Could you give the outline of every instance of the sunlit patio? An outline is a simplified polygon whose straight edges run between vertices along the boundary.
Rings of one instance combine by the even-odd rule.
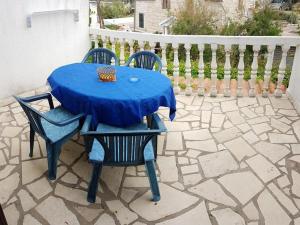
[[[170,122],[168,116],[169,110],[163,108],[158,112],[164,120],[168,133],[159,137],[157,165],[157,171],[161,193],[161,200],[156,203],[150,201],[151,194],[144,166],[132,167],[105,167],[102,173],[96,204],[89,204],[86,200],[88,180],[91,172],[82,141],[77,135],[64,146],[59,162],[57,179],[50,182],[47,178],[47,161],[44,141],[40,138],[36,138],[33,158],[29,159],[29,125],[21,108],[16,102],[0,108],[0,201],[9,224],[73,224],[95,224],[100,225],[129,224],[192,225],[196,224],[207,225],[276,225],[300,224],[299,214],[300,204],[300,157],[300,118],[290,101],[284,96],[280,98],[270,97],[242,98],[206,97],[177,95],[177,115],[174,122]],[[39,101],[33,106],[42,111],[48,110],[47,101]]]

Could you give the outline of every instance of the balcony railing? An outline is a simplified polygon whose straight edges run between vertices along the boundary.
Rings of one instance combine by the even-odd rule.
[[[130,56],[136,50],[143,50],[147,48],[153,52],[159,52],[163,63],[162,73],[166,75],[168,74],[169,63],[173,65],[173,69],[170,77],[174,82],[174,90],[176,94],[180,92],[179,82],[180,64],[184,64],[185,90],[185,95],[191,95],[195,86],[197,93],[201,96],[207,92],[210,96],[214,97],[220,94],[227,97],[234,95],[241,97],[245,95],[245,86],[246,88],[246,94],[253,98],[260,92],[265,98],[271,93],[280,98],[285,90],[281,87],[288,69],[293,77],[296,72],[293,68],[287,68],[288,66],[293,67],[294,61],[299,60],[294,57],[299,50],[300,42],[300,38],[296,37],[230,36],[166,35],[143,33],[138,33],[115,31],[104,29],[90,28],[91,41],[94,42],[94,47],[101,45],[104,47],[109,47],[114,51],[118,50],[121,66],[125,61],[125,49],[129,49]],[[196,48],[197,56],[196,86],[193,82],[192,74],[191,51],[192,47]],[[276,69],[275,80],[273,84],[273,91],[270,87],[270,81],[271,75],[274,76],[274,69]],[[246,52],[249,53],[251,62],[249,66],[245,65],[245,60]],[[208,48],[210,55],[210,62],[205,62],[204,55]],[[234,68],[231,62],[234,53],[238,60]],[[167,54],[169,54],[171,48],[173,61],[167,60]],[[218,68],[222,67],[224,76],[218,76]],[[217,56],[223,54],[224,61],[220,63]],[[184,58],[185,62],[180,62],[179,54],[184,54]],[[235,79],[232,79],[232,71],[235,69],[237,75]],[[261,82],[257,82],[258,72],[263,78]],[[210,70],[207,76],[206,65],[209,64]],[[206,79],[209,79],[209,89],[207,85]],[[249,76],[250,77],[246,78],[246,68]]]

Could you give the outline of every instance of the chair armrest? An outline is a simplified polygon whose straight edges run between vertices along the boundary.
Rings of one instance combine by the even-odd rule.
[[[157,129],[161,131],[159,132],[166,132],[167,130],[167,129],[164,124],[160,118],[157,113],[156,113],[152,115],[152,126],[155,128],[153,129]]]
[[[21,98],[16,96],[13,97],[18,98],[25,102],[32,102],[44,99],[47,99],[49,104],[50,109],[53,109],[54,107],[53,101],[52,99],[52,95],[49,93],[46,93],[42,94],[34,96]]]
[[[80,134],[82,135],[88,132],[90,129],[92,117],[91,115],[88,115],[85,119],[84,123],[81,129]]]
[[[59,122],[54,121],[51,119],[50,119],[46,116],[42,114],[40,114],[42,118],[43,118],[49,122],[50,123],[51,123],[56,126],[61,126],[59,127],[65,126],[69,124],[82,118],[85,115],[82,113],[80,114],[79,114],[75,116],[70,119]]]

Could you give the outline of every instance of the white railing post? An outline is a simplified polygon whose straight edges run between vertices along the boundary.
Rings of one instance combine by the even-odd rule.
[[[108,40],[107,36],[103,36],[103,40],[102,38],[103,42],[103,48],[107,48],[107,44]]]
[[[282,92],[281,88],[282,82],[284,78],[286,69],[286,65],[287,53],[290,47],[289,45],[282,45],[282,58],[279,66],[278,75],[277,86],[275,91],[275,95],[276,97],[280,97],[282,96]]]
[[[163,74],[167,76],[167,65],[166,50],[167,44],[165,43],[161,43],[162,53],[162,74]]]
[[[116,52],[115,43],[116,42],[115,38],[111,38],[112,47],[112,51],[115,53]],[[112,59],[111,62],[112,60],[112,65],[115,65],[115,61],[113,57]]]
[[[238,97],[242,97],[243,96],[243,92],[242,90],[243,86],[244,74],[244,66],[245,68],[244,59],[244,54],[246,49],[246,45],[239,45],[239,55],[238,72],[238,86],[237,95]]]
[[[299,89],[300,81],[300,75],[299,77],[300,71],[300,44],[296,46],[296,50],[293,63],[290,80],[289,82],[289,86],[287,91],[289,96],[291,97],[296,110],[300,113],[300,87]]]
[[[93,47],[97,48],[99,47],[98,44],[98,35],[92,35],[92,39],[94,42],[95,46]]]
[[[212,55],[211,68],[211,85],[210,96],[212,97],[216,97],[217,95],[217,90],[216,86],[217,82],[217,62],[216,53],[218,46],[217,44],[211,44]]]
[[[150,47],[150,51],[154,53],[155,53],[155,49],[156,43],[155,42],[151,42],[149,43]]]
[[[263,87],[263,91],[262,96],[264,97],[268,97],[269,85],[271,75],[272,71],[273,60],[274,56],[274,51],[276,46],[274,45],[269,45],[268,48],[268,55],[267,62],[265,68],[264,82]]]
[[[174,43],[172,46],[174,50],[174,59],[173,68],[174,84],[174,93],[177,94],[180,92],[179,81],[179,66],[178,51],[178,47],[179,47],[178,43]]]
[[[125,50],[124,52],[125,45],[124,47],[125,43],[125,40],[124,39],[120,39],[120,65],[124,65],[125,63]]]
[[[253,48],[253,60],[251,68],[251,79],[249,81],[250,85],[249,94],[250,97],[255,97],[256,95],[256,91],[255,89],[257,76],[258,68],[258,55],[260,48],[260,46],[258,45],[254,45]]]
[[[188,43],[184,45],[186,53],[185,71],[186,81],[187,86],[185,92],[186,95],[189,96],[192,94],[191,79],[191,62],[190,58],[191,44]]]
[[[224,74],[224,96],[226,97],[230,97],[231,95],[230,85],[231,77],[231,65],[230,61],[231,45],[225,45],[225,57]]]
[[[204,62],[203,56],[204,48],[204,44],[199,44],[198,47],[199,53],[199,57],[198,72],[199,84],[198,82],[199,87],[198,90],[198,94],[199,96],[203,96],[205,94],[204,85],[204,65],[205,67]]]
[[[135,41],[134,40],[130,40],[128,41],[130,48],[130,50],[129,57],[134,54],[134,45]],[[134,64],[133,59],[130,64],[130,66],[133,66],[133,62]]]

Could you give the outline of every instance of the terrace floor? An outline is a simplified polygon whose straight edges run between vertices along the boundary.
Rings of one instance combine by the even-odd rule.
[[[102,174],[101,187],[96,204],[89,204],[86,200],[87,182],[90,176],[90,166],[80,140],[72,140],[65,145],[61,154],[57,180],[52,182],[47,181],[47,163],[44,142],[37,137],[33,159],[29,159],[28,124],[21,109],[16,103],[0,108],[0,201],[10,225],[19,224],[33,225],[37,224],[70,225],[85,224],[108,225],[126,224],[141,225],[145,224],[170,225],[300,225],[300,118],[288,98],[225,98],[221,97],[215,98],[178,95],[177,100],[178,115],[173,123],[167,120],[168,110],[164,109],[160,110],[161,116],[165,118],[165,123],[169,131],[166,135],[159,138],[159,149],[157,162],[158,176],[160,181],[161,201],[154,203],[150,201],[149,183],[143,166],[123,168],[105,167]],[[46,110],[46,102],[41,101],[35,106],[41,110]]]

